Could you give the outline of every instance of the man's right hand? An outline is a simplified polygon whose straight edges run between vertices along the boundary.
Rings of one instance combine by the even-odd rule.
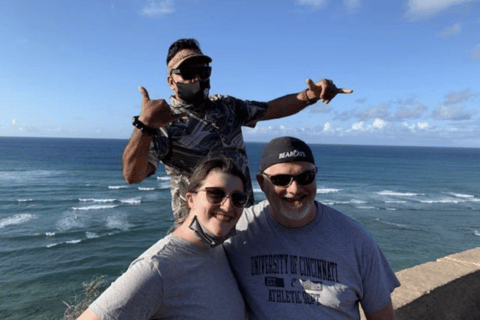
[[[153,128],[157,128],[165,126],[177,119],[186,116],[186,113],[174,114],[167,102],[163,99],[155,100],[150,100],[149,95],[146,89],[142,87],[139,87],[139,90],[142,95],[142,107],[141,112],[139,116],[139,120],[147,126]]]

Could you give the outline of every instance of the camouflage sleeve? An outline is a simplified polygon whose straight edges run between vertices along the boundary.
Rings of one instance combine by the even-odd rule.
[[[167,136],[162,132],[162,133],[155,137],[150,145],[149,154],[149,162],[157,168],[160,161],[164,159],[168,154],[170,151],[171,147],[171,143]]]

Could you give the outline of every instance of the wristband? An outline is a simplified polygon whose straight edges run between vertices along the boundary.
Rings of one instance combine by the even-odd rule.
[[[153,137],[157,135],[157,129],[146,126],[144,123],[139,120],[138,121],[139,116],[134,116],[133,119],[133,123],[132,121],[133,126],[140,130],[143,134],[146,134]]]
[[[310,99],[308,96],[307,91],[309,90],[308,88],[301,92],[301,100],[305,102],[307,106],[315,103],[320,99],[316,98]]]

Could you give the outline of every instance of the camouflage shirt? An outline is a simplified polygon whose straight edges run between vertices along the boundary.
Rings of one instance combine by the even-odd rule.
[[[169,125],[160,129],[160,133],[152,142],[149,155],[149,160],[156,168],[160,161],[164,163],[166,173],[171,177],[171,185],[172,207],[175,223],[177,227],[187,215],[184,196],[189,183],[189,178],[197,164],[206,157],[218,155],[225,155],[233,159],[243,171],[248,181],[246,188],[249,199],[249,205],[253,205],[254,201],[247,156],[240,126],[254,127],[259,118],[265,115],[268,107],[266,102],[246,101],[237,99],[229,96],[210,95],[208,105],[199,112],[190,106],[183,104],[172,96],[171,101],[172,108],[181,112],[187,112],[190,116],[174,121]]]

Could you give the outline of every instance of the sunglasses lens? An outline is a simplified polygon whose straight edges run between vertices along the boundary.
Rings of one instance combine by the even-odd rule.
[[[202,79],[206,79],[210,78],[211,72],[211,67],[184,67],[180,69],[180,73],[183,79],[185,80],[189,80],[194,79],[197,75]]]
[[[270,179],[273,184],[279,186],[284,186],[289,185],[292,180],[293,176],[291,175],[274,175],[276,176],[271,176]]]
[[[276,175],[269,177],[272,183],[277,186],[286,186],[290,185],[293,180],[297,181],[299,185],[307,185],[313,182],[315,178],[316,174],[316,169],[312,169],[314,170],[309,170],[302,173],[296,176],[284,174]]]
[[[213,204],[219,204],[224,199],[226,194],[225,193],[222,189],[216,188],[206,188],[206,192],[208,200]]]
[[[212,204],[217,204],[221,203],[226,196],[227,196],[224,190],[223,190],[219,188],[205,188],[205,189],[207,196],[207,200]],[[247,197],[244,193],[239,191],[234,191],[230,196],[232,202],[235,207],[239,208],[243,208],[245,205],[247,201]]]
[[[245,205],[247,201],[247,196],[242,192],[234,192],[233,194],[232,192],[231,198],[233,205],[238,208],[243,208]]]
[[[312,183],[315,178],[315,170],[309,170],[297,176],[297,182],[301,185],[306,185]]]

